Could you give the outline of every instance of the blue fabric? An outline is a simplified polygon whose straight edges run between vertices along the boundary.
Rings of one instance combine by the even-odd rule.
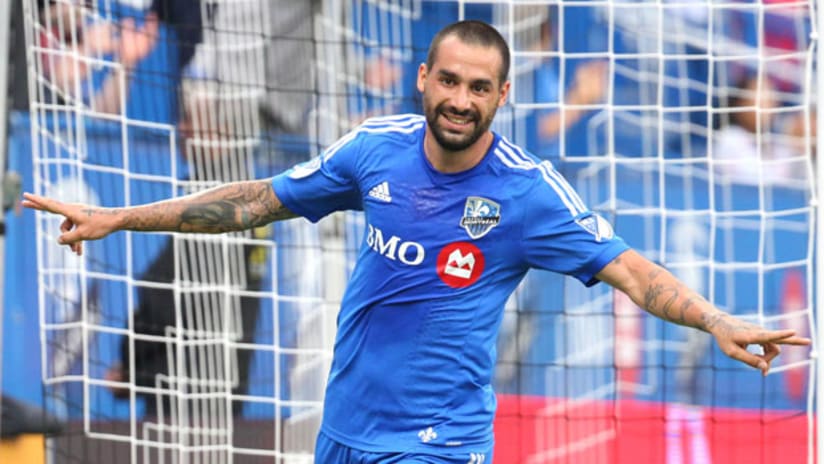
[[[448,450],[452,452],[470,452],[493,443],[492,423],[497,401],[490,384],[496,356],[496,340],[505,302],[531,266],[571,275],[590,285],[599,269],[627,248],[606,223],[585,208],[577,195],[547,161],[542,163],[497,135],[482,162],[467,171],[447,175],[431,167],[422,149],[426,123],[421,115],[403,115],[369,120],[329,148],[319,157],[272,179],[276,194],[290,210],[313,221],[339,209],[363,209],[366,229],[356,264],[341,306],[332,366],[325,402],[322,431],[336,441],[361,450],[373,452]]]
[[[315,464],[345,463],[350,464],[470,464],[492,464],[493,451],[491,447],[480,449],[475,452],[431,454],[410,453],[402,452],[380,453],[362,451],[346,446],[331,439],[323,433],[320,433],[316,441],[315,458]]]

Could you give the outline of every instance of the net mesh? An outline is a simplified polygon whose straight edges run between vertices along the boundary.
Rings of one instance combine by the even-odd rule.
[[[791,327],[811,336],[814,102],[812,85],[815,23],[810,2],[463,1],[201,0],[197,9],[177,12],[171,4],[149,12],[130,3],[24,0],[31,93],[31,137],[36,192],[68,200],[110,206],[132,205],[190,193],[228,181],[269,176],[313,156],[368,116],[420,111],[414,79],[430,38],[441,26],[461,18],[480,18],[497,26],[512,47],[511,96],[492,128],[556,165],[591,208],[606,217],[635,249],[668,268],[722,309],[771,328]],[[327,218],[316,227],[295,220],[242,234],[207,236],[122,233],[88,245],[82,260],[53,245],[60,221],[44,214],[37,217],[39,297],[43,346],[41,359],[48,409],[72,424],[50,447],[60,462],[106,462],[127,457],[133,462],[311,462],[339,303],[362,233],[362,216],[346,213]],[[499,396],[496,462],[773,462],[810,462],[812,405],[809,349],[788,348],[765,380],[724,357],[704,334],[658,321],[603,285],[589,289],[560,276],[533,271],[506,306],[495,383]]]

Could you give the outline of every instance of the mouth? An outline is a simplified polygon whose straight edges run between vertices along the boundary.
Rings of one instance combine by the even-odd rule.
[[[443,117],[450,125],[456,127],[454,128],[462,129],[474,123],[475,119],[471,116],[459,116],[452,114],[444,113],[440,113]]]

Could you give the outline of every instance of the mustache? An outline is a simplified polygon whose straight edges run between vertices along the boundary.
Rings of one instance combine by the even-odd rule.
[[[470,109],[466,109],[461,111],[451,106],[439,105],[437,109],[438,113],[447,114],[458,117],[464,118],[468,118],[475,121],[479,120],[479,116],[477,112]]]

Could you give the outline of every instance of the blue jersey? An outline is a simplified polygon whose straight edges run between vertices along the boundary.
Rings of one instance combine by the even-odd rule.
[[[531,266],[574,276],[588,285],[596,283],[594,275],[628,247],[603,219],[589,211],[565,180],[547,161],[541,162],[497,135],[482,162],[465,172],[445,174],[434,169],[423,152],[426,119],[416,114],[370,119],[327,149],[320,157],[274,178],[273,187],[284,206],[314,222],[335,210],[364,210],[366,230],[355,267],[341,305],[332,365],[326,393],[322,431],[335,440],[355,448],[371,451],[432,451],[435,446],[454,451],[470,451],[493,442],[492,425],[496,402],[491,382],[496,356],[496,339],[506,301]]]

